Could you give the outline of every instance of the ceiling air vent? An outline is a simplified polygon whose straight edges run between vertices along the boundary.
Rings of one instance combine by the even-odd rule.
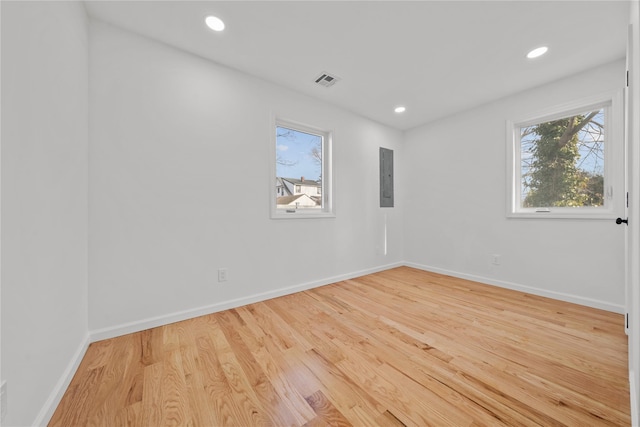
[[[325,72],[324,72],[318,76],[315,80],[315,83],[325,87],[330,87],[332,86],[340,80],[340,78],[334,75],[331,75]]]

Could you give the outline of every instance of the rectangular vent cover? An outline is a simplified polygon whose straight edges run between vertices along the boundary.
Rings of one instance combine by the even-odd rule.
[[[332,86],[340,80],[340,78],[334,75],[331,75],[325,72],[324,72],[315,79],[315,83],[325,87],[330,87]]]

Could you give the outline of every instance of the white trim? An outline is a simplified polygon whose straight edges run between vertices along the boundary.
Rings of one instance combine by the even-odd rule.
[[[494,286],[523,292],[539,296],[547,297],[553,299],[577,304],[621,314],[625,313],[625,304],[614,304],[609,302],[588,298],[581,297],[576,295],[551,291],[510,282],[502,281],[475,275],[457,272],[436,267],[419,264],[417,263],[408,262],[404,265],[426,271],[442,274]]]
[[[85,337],[42,408],[33,424],[35,426],[46,426],[54,413],[78,368],[88,348],[91,343],[149,329],[192,318],[275,298],[382,271],[398,267],[405,266],[513,290],[519,291],[623,314],[625,310],[624,306],[563,293],[549,291],[527,286],[444,269],[411,262],[396,262],[380,266],[334,276],[320,280],[282,288],[192,309],[172,313],[101,329],[90,331]],[[631,413],[634,426],[639,427],[636,406],[632,403],[638,398],[636,385],[633,380],[633,371],[630,371],[630,383]]]
[[[624,214],[624,174],[623,95],[622,90],[614,90],[548,108],[540,112],[519,118],[506,120],[506,176],[507,180],[506,211],[507,218],[564,219],[613,219]],[[587,111],[596,108],[605,108],[605,130],[606,134],[604,167],[605,206],[601,207],[585,207],[577,208],[555,207],[543,209],[521,207],[521,193],[520,139],[516,128],[552,120]]]
[[[640,421],[636,403],[639,397],[637,394],[637,386],[635,383],[635,379],[634,371],[630,369],[629,374],[630,384],[630,397],[631,419],[631,425],[634,427],[640,427]]]
[[[46,426],[53,415],[73,378],[80,364],[83,359],[90,344],[90,335],[86,334],[65,370],[34,421],[33,426]]]
[[[269,193],[270,201],[269,203],[271,219],[298,219],[321,218],[335,218],[333,167],[333,131],[309,125],[297,120],[292,120],[274,112],[271,112],[270,125],[270,154],[271,158],[270,163]],[[298,131],[322,137],[322,188],[321,192],[322,200],[322,209],[286,209],[278,208],[276,202],[276,179],[277,175],[275,162],[277,154],[276,150],[277,140],[275,131],[278,126],[292,129]]]
[[[627,64],[629,73],[628,104],[631,119],[628,123],[630,159],[628,163],[629,169],[629,189],[630,193],[629,208],[629,216],[630,224],[628,232],[629,246],[629,292],[627,296],[628,300],[630,329],[629,340],[629,364],[632,426],[640,427],[640,398],[638,394],[640,385],[640,283],[640,235],[638,225],[640,221],[640,124],[638,118],[640,112],[640,2],[634,0],[630,5],[630,30]]]
[[[346,280],[402,266],[406,266],[486,284],[546,297],[622,314],[625,312],[625,306],[564,293],[555,292],[504,281],[500,281],[475,275],[462,273],[430,266],[409,262],[397,262],[394,263],[353,272],[292,286],[280,288],[274,290],[204,306],[140,320],[110,327],[89,331],[90,342],[94,342],[144,330],[213,313],[311,289]]]
[[[326,285],[402,266],[403,262],[399,262],[335,276],[320,280],[282,288],[205,306],[141,320],[106,328],[90,331],[90,341],[94,342],[144,330],[184,320],[246,305]]]

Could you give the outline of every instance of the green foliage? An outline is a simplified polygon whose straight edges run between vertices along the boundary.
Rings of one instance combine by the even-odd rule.
[[[604,177],[600,174],[596,174],[580,169],[577,165],[580,158],[579,141],[579,133],[596,114],[592,113],[586,116],[579,115],[538,124],[527,129],[527,133],[536,135],[531,151],[532,156],[528,170],[523,177],[525,186],[530,189],[523,202],[523,207],[564,207],[601,206],[604,201]]]

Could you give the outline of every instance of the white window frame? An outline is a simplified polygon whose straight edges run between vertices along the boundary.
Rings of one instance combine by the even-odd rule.
[[[539,113],[515,120],[507,120],[506,124],[507,168],[507,218],[527,218],[576,219],[614,219],[619,216],[623,216],[626,197],[624,181],[625,172],[623,126],[623,108],[621,91],[613,91],[553,107]],[[604,194],[605,202],[603,207],[570,207],[526,208],[522,207],[521,194],[521,155],[520,128],[602,108],[605,108],[605,125]]]
[[[322,218],[335,218],[335,207],[333,197],[333,158],[332,153],[333,135],[332,131],[327,130],[305,124],[298,121],[283,118],[276,115],[272,115],[270,131],[271,136],[270,141],[271,146],[270,151],[270,184],[269,188],[270,206],[270,215],[272,219],[299,219]],[[322,137],[322,180],[321,185],[322,209],[310,209],[278,208],[275,195],[276,193],[276,127],[283,127]]]

